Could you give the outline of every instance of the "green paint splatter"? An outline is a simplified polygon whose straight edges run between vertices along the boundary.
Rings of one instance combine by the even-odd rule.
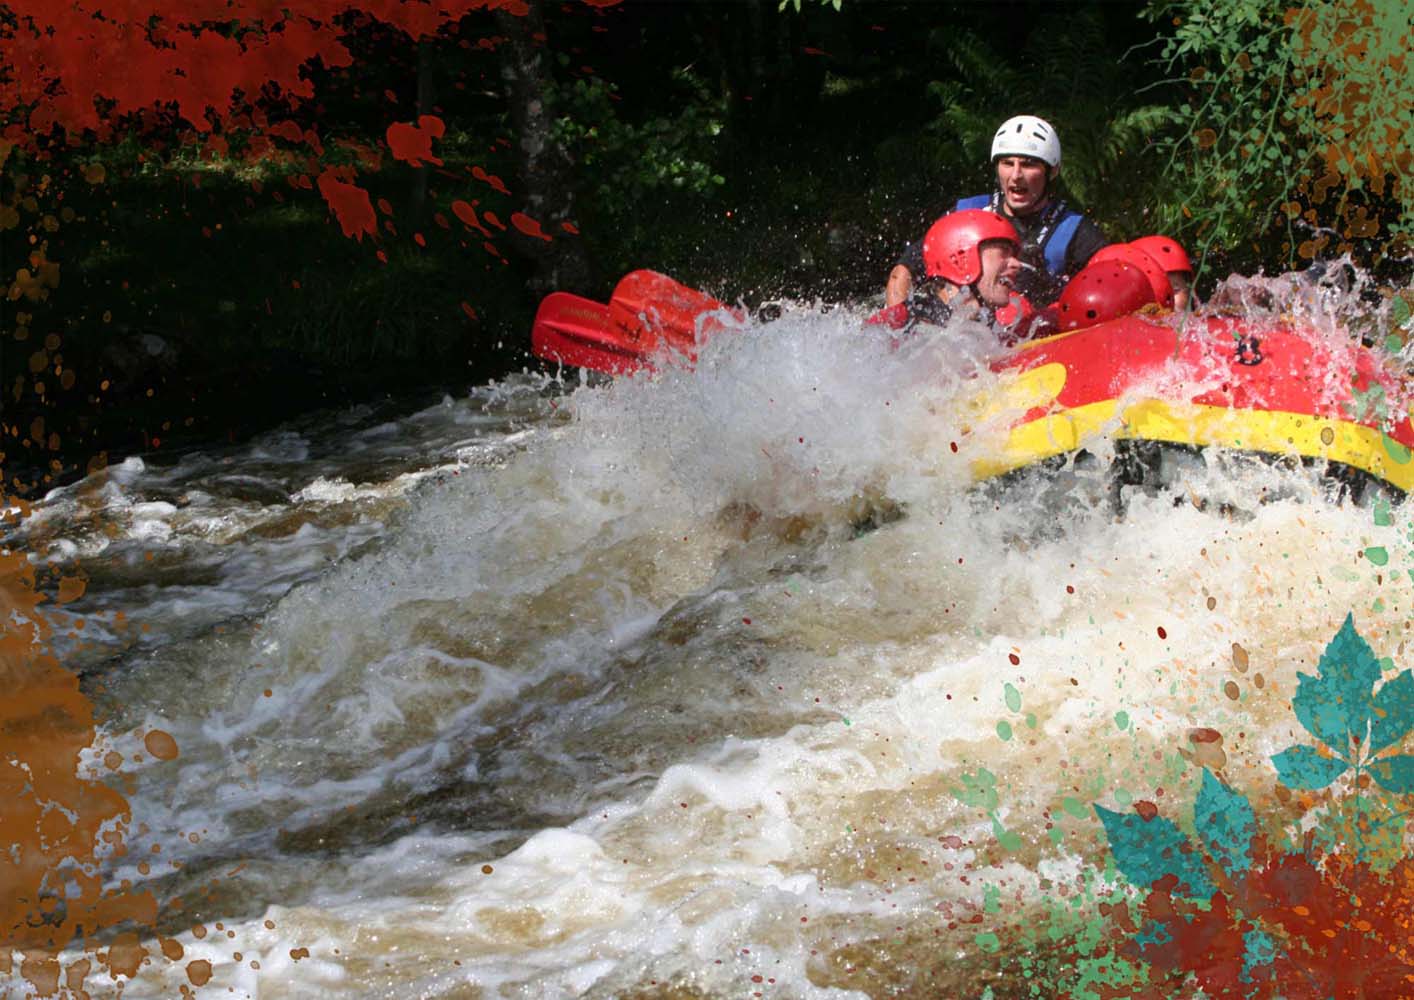
[[[1020,693],[1009,681],[1004,688],[1005,698],[1005,702],[1009,710],[1013,712],[1020,711],[1022,701]]]
[[[1019,835],[1004,828],[995,813],[992,815],[993,832],[1002,848],[1009,851],[1019,851],[1022,846],[1022,841]]]
[[[1365,549],[1364,554],[1367,559],[1376,566],[1383,566],[1387,564],[1389,559],[1388,553],[1385,547],[1381,546],[1372,546]]]
[[[1005,720],[997,722],[996,730],[998,737],[1004,741],[1009,741],[1012,737],[1013,733],[1011,725]]]
[[[1128,729],[1130,725],[1130,720],[1126,711],[1117,711],[1114,717],[1115,724],[1120,731],[1124,731]]]
[[[988,884],[984,886],[984,911],[993,914],[1000,912],[1000,890],[998,886]]]
[[[1000,950],[1000,940],[996,934],[988,932],[989,933],[980,933],[975,936],[975,943],[984,951],[990,954],[994,954]]]
[[[1036,715],[1033,713],[1028,713],[1025,719],[1026,726],[1030,729],[1036,729],[1038,723]]]
[[[1114,798],[1117,804],[1127,807],[1132,805],[1134,800],[1132,794],[1128,791],[1124,789],[1117,789],[1114,793]]]
[[[1085,805],[1078,799],[1072,796],[1067,796],[1062,799],[1061,804],[1066,813],[1077,819],[1086,819],[1088,816],[1088,811]]]

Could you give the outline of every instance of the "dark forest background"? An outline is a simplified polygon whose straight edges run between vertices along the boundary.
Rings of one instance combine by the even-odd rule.
[[[1394,288],[1407,284],[1408,148],[1380,143],[1376,162],[1330,154],[1412,104],[1404,82],[1359,76],[1382,58],[1367,42],[1341,57],[1339,30],[1389,32],[1379,1],[1310,6],[1312,19],[1342,7],[1346,22],[1292,20],[1306,6],[1253,0],[1201,3],[850,0],[779,5],[775,0],[633,0],[610,7],[576,1],[532,4],[528,16],[481,13],[420,41],[369,18],[346,26],[357,63],[344,71],[311,70],[318,98],[302,112],[323,133],[377,143],[390,122],[435,114],[447,127],[434,147],[440,167],[387,160],[360,178],[383,212],[378,240],[347,239],[316,190],[286,163],[204,155],[198,142],[136,121],[109,140],[9,152],[0,175],[0,253],[7,282],[38,244],[63,273],[33,267],[12,282],[0,326],[7,490],[32,493],[127,452],[167,454],[200,441],[236,439],[302,410],[403,393],[455,392],[529,365],[529,324],[540,296],[555,287],[602,299],[624,271],[647,266],[731,300],[854,300],[877,294],[898,251],[959,196],[991,189],[988,146],[997,123],[1015,113],[1038,113],[1056,124],[1064,145],[1063,189],[1117,241],[1156,231],[1180,237],[1203,261],[1204,281],[1231,271],[1296,267],[1318,256],[1349,252]],[[542,241],[503,224],[516,212],[573,222]],[[484,239],[455,216],[456,200],[474,203]]]

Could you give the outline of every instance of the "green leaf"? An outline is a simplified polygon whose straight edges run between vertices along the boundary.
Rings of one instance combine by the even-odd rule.
[[[1194,825],[1213,857],[1225,871],[1233,875],[1241,875],[1250,870],[1252,863],[1252,843],[1257,831],[1255,812],[1248,801],[1216,778],[1205,767],[1202,782],[1194,807]]]
[[[1386,790],[1395,794],[1407,794],[1414,793],[1414,756],[1404,755],[1393,755],[1374,761],[1369,767],[1369,774]]]
[[[1272,757],[1281,782],[1289,788],[1314,790],[1326,787],[1348,769],[1350,765],[1343,759],[1327,757],[1319,753],[1315,748],[1307,746],[1294,746]]]
[[[1375,754],[1397,743],[1414,728],[1414,678],[1408,669],[1383,684],[1375,696],[1369,739],[1369,753]]]
[[[1380,675],[1380,668],[1372,649],[1354,628],[1352,615],[1348,614],[1341,628],[1328,645],[1319,662],[1317,676],[1298,674],[1298,689],[1292,701],[1293,710],[1307,731],[1342,757],[1347,753],[1352,738],[1364,740],[1373,709],[1373,688]]]
[[[1135,813],[1119,813],[1095,804],[1095,810],[1103,825],[1118,869],[1131,883],[1141,888],[1149,888],[1168,876],[1176,876],[1181,894],[1194,898],[1210,898],[1215,889],[1191,845],[1175,824],[1163,817],[1156,816],[1146,821]]]

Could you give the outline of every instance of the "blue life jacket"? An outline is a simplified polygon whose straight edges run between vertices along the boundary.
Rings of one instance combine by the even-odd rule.
[[[1083,217],[1080,213],[1070,210],[1063,200],[1055,200],[1044,211],[1037,246],[1043,257],[1047,270],[1053,275],[1059,277],[1065,273],[1065,258],[1070,243]],[[954,207],[954,211],[966,209],[988,209],[1007,217],[1001,210],[1001,195],[999,191],[989,195],[980,195],[960,199]]]

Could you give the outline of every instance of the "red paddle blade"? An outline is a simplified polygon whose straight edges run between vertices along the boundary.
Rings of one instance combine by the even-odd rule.
[[[538,309],[532,331],[532,350],[535,355],[547,360],[613,374],[626,374],[649,368],[646,357],[648,345],[641,331],[623,329],[612,320],[608,306],[564,292],[554,292],[544,298]]]
[[[726,310],[724,303],[705,293],[682,284],[663,274],[648,270],[636,270],[625,275],[614,289],[609,306],[614,321],[626,329],[640,329],[646,332],[645,341],[655,343],[660,341],[690,357],[695,356],[698,333],[698,318],[704,314]],[[718,317],[708,317],[702,323],[701,333],[705,336],[726,326]]]

